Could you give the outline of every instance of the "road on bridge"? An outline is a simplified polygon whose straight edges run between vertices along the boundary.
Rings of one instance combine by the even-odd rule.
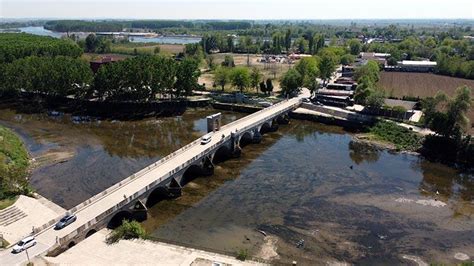
[[[51,227],[47,228],[36,235],[36,239],[38,243],[35,247],[29,249],[29,254],[30,258],[42,254],[55,245],[57,240],[73,232],[107,210],[112,208],[124,199],[124,194],[128,197],[146,187],[156,180],[170,172],[189,160],[200,154],[213,145],[218,143],[221,139],[221,135],[229,136],[231,133],[244,128],[247,126],[265,121],[275,113],[283,111],[296,106],[300,103],[301,98],[292,98],[271,106],[260,111],[249,115],[222,127],[220,131],[216,132],[210,143],[202,145],[198,142],[182,152],[172,157],[158,165],[148,172],[141,176],[135,178],[129,182],[75,212],[77,219],[74,223],[58,231]],[[25,251],[18,254],[12,254],[10,250],[5,250],[0,255],[0,265],[15,265],[27,262]]]

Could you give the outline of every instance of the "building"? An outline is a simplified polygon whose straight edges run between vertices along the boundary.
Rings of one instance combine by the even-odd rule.
[[[434,70],[437,65],[437,63],[436,62],[428,61],[416,61],[405,60],[397,62],[397,67],[399,67],[401,71],[414,72],[430,72]]]
[[[100,58],[90,61],[90,67],[94,73],[97,73],[98,70],[102,65],[111,63],[123,60],[125,59],[125,57],[115,56],[104,56]]]
[[[365,52],[361,52],[358,57],[364,61],[367,61],[372,60],[377,62],[380,64],[385,66],[387,63],[387,58],[391,56],[390,54],[386,53],[381,53]]]
[[[412,110],[419,109],[420,107],[420,103],[415,101],[410,101],[394,99],[385,99],[384,101],[384,105],[392,108],[395,107],[402,107],[407,110]]]

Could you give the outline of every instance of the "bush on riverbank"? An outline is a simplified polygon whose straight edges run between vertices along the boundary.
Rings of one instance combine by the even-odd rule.
[[[141,226],[141,224],[136,221],[131,221],[123,220],[122,225],[114,229],[111,234],[107,237],[107,241],[110,245],[111,244],[115,243],[122,239],[134,239],[139,238],[143,239],[146,238],[146,233],[145,229]]]
[[[0,125],[0,202],[8,202],[12,203],[16,195],[23,194],[29,194],[31,190],[26,179],[28,163],[28,153],[22,141],[10,130]],[[6,207],[6,204],[0,204],[1,206]]]
[[[470,136],[465,137],[458,140],[451,138],[440,136],[431,135],[426,137],[421,150],[420,151],[423,156],[432,161],[440,162],[451,165],[454,164],[464,168],[474,168],[474,142]]]
[[[377,139],[382,141],[386,141],[394,144],[398,150],[405,150],[414,151],[420,149],[422,137],[406,128],[400,126],[395,123],[386,121],[380,121],[373,125],[369,130],[372,135]]]

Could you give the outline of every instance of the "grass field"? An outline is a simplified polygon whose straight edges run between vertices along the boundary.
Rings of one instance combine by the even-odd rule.
[[[167,44],[145,43],[135,43],[129,42],[131,43],[117,44],[112,44],[111,49],[112,53],[122,54],[135,55],[135,48],[138,54],[154,54],[155,49],[157,46],[160,47],[160,52],[166,54],[176,54],[184,51],[184,45],[174,44]]]
[[[438,91],[442,91],[450,96],[454,95],[456,88],[466,85],[472,88],[472,95],[474,98],[474,80],[465,79],[439,75],[428,73],[417,73],[395,72],[381,72],[380,78],[378,85],[386,91],[388,95],[395,97],[402,98],[403,96],[407,96],[424,98],[435,95]],[[468,115],[472,127],[469,133],[474,134],[474,105]]]

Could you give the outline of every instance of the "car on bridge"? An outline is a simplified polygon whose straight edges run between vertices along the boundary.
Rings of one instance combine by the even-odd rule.
[[[28,237],[27,237],[18,242],[13,248],[12,252],[15,253],[19,253],[37,244],[37,242],[34,237],[30,236]]]
[[[65,216],[58,222],[57,222],[54,229],[57,230],[59,230],[76,221],[77,217],[76,216],[72,214],[69,214]]]
[[[204,135],[201,139],[201,145],[204,145],[208,143],[212,140],[212,136],[208,134],[206,135]]]

